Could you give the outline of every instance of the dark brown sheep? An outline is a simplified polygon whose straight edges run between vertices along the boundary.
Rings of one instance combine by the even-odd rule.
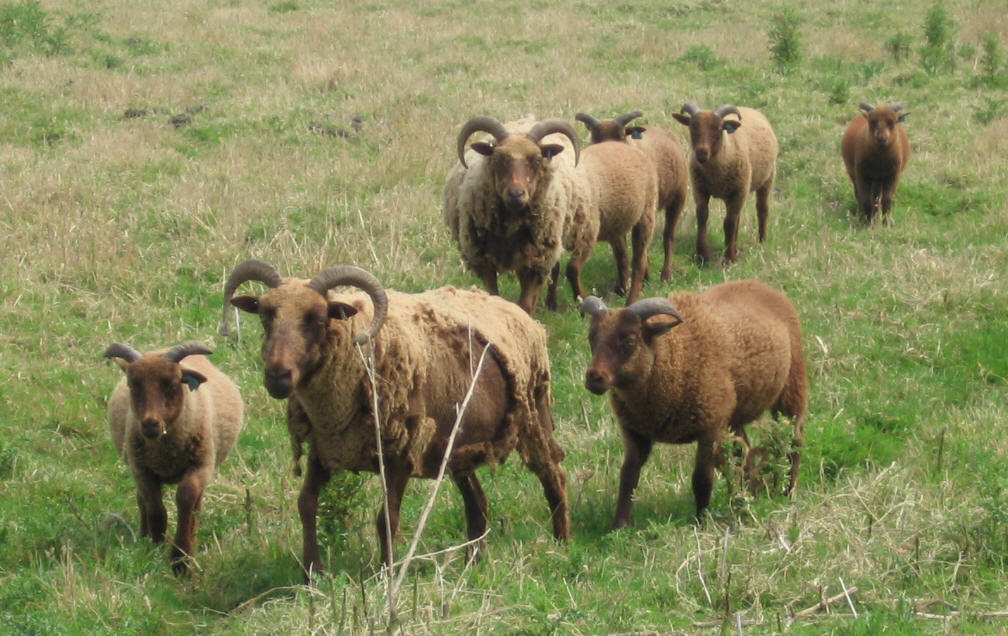
[[[594,296],[583,302],[582,311],[591,315],[589,341],[594,355],[586,374],[586,388],[599,395],[608,392],[622,432],[625,452],[613,529],[631,525],[631,500],[641,471],[655,443],[698,444],[692,482],[698,518],[710,503],[716,449],[730,432],[749,445],[744,428],[767,411],[792,417],[794,427],[789,494],[797,483],[804,430],[808,388],[799,316],[787,297],[763,283],[750,280],[724,283],[701,293],[673,293],[667,298],[648,298],[622,309],[609,309]]]
[[[902,104],[876,107],[862,103],[860,107],[862,113],[849,123],[842,140],[842,153],[846,169],[855,189],[860,219],[869,224],[873,223],[880,206],[884,224],[891,223],[891,208],[898,182],[910,156],[910,144],[903,123],[908,113],[901,112]]]
[[[303,443],[309,445],[308,466],[298,504],[304,535],[304,565],[306,576],[322,568],[316,533],[318,494],[335,472],[342,470],[380,472],[375,418],[381,433],[381,459],[385,466],[389,526],[380,512],[376,526],[384,564],[392,566],[391,544],[398,525],[401,500],[410,477],[436,477],[461,403],[471,382],[476,363],[485,349],[487,354],[446,469],[463,496],[469,540],[477,541],[487,532],[488,504],[474,469],[501,462],[515,449],[543,486],[552,517],[554,537],[566,541],[569,536],[568,506],[562,448],[554,441],[547,337],[543,327],[515,304],[482,292],[442,288],[415,295],[387,290],[368,272],[352,266],[331,267],[310,280],[282,278],[271,265],[253,259],[236,267],[225,285],[226,302],[260,317],[264,331],[262,351],[265,385],[272,398],[289,399],[288,424],[298,457]],[[261,281],[270,288],[261,296],[231,296],[246,281]],[[377,388],[371,382],[364,359],[372,351]],[[366,293],[335,294],[332,287],[354,285]]]

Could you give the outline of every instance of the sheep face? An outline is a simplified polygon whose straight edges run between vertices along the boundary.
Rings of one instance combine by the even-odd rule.
[[[870,136],[875,142],[878,147],[884,149],[889,147],[896,137],[895,130],[897,125],[901,123],[905,120],[906,114],[897,112],[888,107],[881,107],[862,113],[868,122],[869,132]]]
[[[496,192],[505,209],[513,213],[525,210],[534,196],[546,170],[546,163],[563,151],[563,146],[556,144],[539,144],[523,135],[511,135],[496,144],[481,142],[472,144],[472,149],[488,158],[489,168],[493,177]]]
[[[347,304],[328,300],[324,295],[309,287],[306,281],[290,281],[268,291],[262,297],[246,296],[232,298],[230,303],[239,309],[259,316],[264,330],[262,353],[264,364],[264,383],[270,395],[277,399],[288,399],[296,386],[305,381],[318,369],[324,358],[323,349],[330,332],[330,319],[345,320],[356,314],[359,309]]]
[[[146,355],[131,363],[121,358],[114,358],[126,374],[132,409],[135,417],[140,423],[142,435],[151,439],[164,435],[182,412],[185,387],[194,391],[207,379],[202,374],[171,361],[160,355]]]
[[[721,149],[724,139],[724,135],[733,133],[742,125],[738,119],[726,119],[712,111],[700,111],[691,116],[679,113],[673,115],[677,121],[688,127],[695,159],[698,163],[703,164],[717,156]]]
[[[669,321],[668,317],[650,319],[627,309],[604,309],[593,313],[589,334],[589,341],[593,356],[585,378],[585,388],[598,395],[602,395],[611,388],[625,386],[637,379],[647,377],[654,362],[653,341],[680,323],[679,321]]]

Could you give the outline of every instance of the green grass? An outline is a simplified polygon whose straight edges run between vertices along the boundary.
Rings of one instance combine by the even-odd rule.
[[[288,1],[140,6],[115,0],[0,3],[0,414],[0,634],[468,633],[557,634],[738,632],[816,634],[1003,633],[1008,559],[1008,447],[1003,440],[1008,398],[1008,119],[1002,7],[994,2],[912,0],[896,12],[855,2],[726,4],[715,0],[472,4],[450,0],[410,3]],[[464,267],[441,219],[440,200],[460,124],[476,114],[508,119],[644,111],[646,123],[685,132],[670,116],[689,100],[708,107],[729,102],[761,108],[774,125],[781,147],[768,242],[756,245],[754,203],[746,203],[740,233],[741,261],[727,269],[695,266],[692,201],[681,221],[673,282],[647,281],[648,296],[755,276],[787,292],[802,314],[812,392],[800,483],[795,498],[745,494],[717,479],[709,519],[693,524],[692,447],[658,447],[642,473],[632,529],[609,533],[622,450],[609,403],[582,388],[588,352],[585,322],[562,284],[560,311],[539,314],[549,333],[558,438],[567,452],[573,538],[566,546],[552,541],[540,485],[516,458],[480,473],[492,508],[488,554],[468,568],[456,551],[417,560],[395,602],[399,622],[391,626],[373,527],[380,494],[374,477],[336,479],[322,497],[322,548],[331,573],[314,588],[301,586],[297,491],[282,409],[262,388],[258,323],[243,318],[240,341],[217,336],[224,277],[237,262],[254,256],[274,263],[282,274],[308,276],[333,263],[357,263],[401,291],[479,283]],[[212,343],[216,362],[242,386],[248,420],[237,447],[204,497],[195,573],[185,580],[172,576],[166,549],[140,539],[133,483],[107,437],[104,402],[121,372],[100,355],[112,340],[144,349],[194,338]],[[839,137],[861,103],[905,102],[913,154],[895,199],[893,227],[861,228],[839,152]],[[456,546],[464,537],[460,497],[448,486],[441,491],[419,545],[424,554]],[[403,556],[432,484],[416,481],[407,492],[397,553]],[[586,286],[604,294],[614,282],[611,251],[601,245],[584,272]],[[855,586],[857,591],[813,616],[795,614]],[[711,249],[722,248],[720,201],[713,204]],[[517,299],[514,276],[503,276],[502,294]],[[753,432],[779,444],[769,421]],[[662,247],[654,241],[650,268],[657,273]]]

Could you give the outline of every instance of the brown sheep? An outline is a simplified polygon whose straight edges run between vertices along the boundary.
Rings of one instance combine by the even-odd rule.
[[[689,177],[688,163],[685,152],[677,137],[669,130],[653,126],[642,126],[626,127],[629,122],[644,115],[639,109],[615,118],[599,120],[585,113],[578,113],[575,118],[587,127],[595,144],[605,141],[624,141],[642,150],[654,163],[658,178],[658,207],[665,210],[665,225],[663,238],[664,250],[664,261],[660,280],[667,281],[671,278],[672,267],[672,253],[677,225],[685,203]]]
[[[586,374],[586,388],[598,395],[608,392],[621,429],[625,452],[613,529],[631,525],[631,503],[641,470],[655,443],[698,443],[692,482],[698,519],[710,503],[716,449],[730,432],[749,445],[744,428],[767,411],[792,417],[793,431],[789,493],[796,487],[804,430],[808,388],[799,317],[789,299],[760,281],[751,280],[722,283],[702,293],[674,293],[665,298],[648,298],[622,309],[608,309],[598,298],[588,297],[581,309],[592,316],[589,337],[593,357]]]
[[[881,206],[883,223],[891,223],[890,211],[898,182],[910,156],[910,145],[903,123],[908,113],[901,112],[902,104],[875,108],[873,105],[861,103],[860,108],[863,112],[849,123],[842,140],[842,153],[846,169],[854,187],[861,219],[869,225],[874,222],[877,211]]]
[[[724,200],[727,212],[724,221],[725,246],[724,262],[734,262],[738,259],[737,236],[741,210],[749,192],[755,191],[759,243],[766,239],[770,199],[776,174],[778,143],[772,128],[764,115],[751,108],[723,105],[713,111],[702,111],[693,103],[683,105],[682,112],[673,115],[676,120],[689,128],[693,153],[690,165],[697,219],[697,258],[706,265],[710,260],[706,229],[709,211],[709,201],[712,196]]]
[[[513,303],[479,291],[464,291],[447,287],[415,295],[387,290],[368,272],[352,266],[331,267],[309,280],[282,278],[270,264],[253,260],[238,265],[225,285],[225,300],[241,310],[259,315],[264,329],[262,352],[265,385],[272,398],[289,400],[288,425],[298,458],[303,443],[308,442],[308,468],[297,504],[304,532],[303,566],[307,577],[322,568],[316,532],[319,493],[335,472],[342,470],[380,472],[374,409],[377,405],[387,489],[388,526],[384,514],[379,514],[377,529],[383,562],[392,567],[391,544],[397,530],[401,500],[410,477],[436,477],[457,413],[482,352],[488,352],[446,469],[463,496],[469,540],[480,542],[488,527],[488,504],[474,469],[503,462],[514,448],[542,484],[551,513],[555,538],[570,538],[563,451],[554,439],[546,329]],[[261,281],[270,288],[261,296],[231,296],[246,281]],[[363,359],[373,351],[377,389],[371,382]],[[334,294],[332,287],[354,285],[366,293]]]
[[[204,357],[212,351],[200,343],[188,342],[169,349],[156,351],[143,355],[126,345],[118,343],[109,346],[104,357],[113,358],[126,374],[115,387],[108,403],[108,422],[115,447],[128,465],[136,483],[142,535],[151,537],[156,543],[163,543],[167,526],[167,515],[162,499],[163,484],[178,484],[176,495],[178,514],[177,530],[172,549],[173,568],[178,575],[188,571],[187,558],[193,556],[203,492],[234,445],[243,423],[243,406],[238,387]]]

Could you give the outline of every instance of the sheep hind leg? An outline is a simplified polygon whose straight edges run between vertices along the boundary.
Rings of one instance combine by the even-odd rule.
[[[466,518],[467,538],[470,543],[467,547],[467,560],[476,561],[485,550],[486,544],[484,539],[488,524],[488,506],[485,494],[475,473],[469,472],[461,475],[452,475],[453,480],[462,495]]]
[[[762,243],[766,240],[769,211],[769,205],[770,197],[772,192],[773,182],[771,182],[756,191],[756,206],[758,226],[758,242]]]
[[[613,289],[614,292],[619,295],[628,295],[630,287],[629,259],[627,253],[627,246],[625,236],[620,235],[609,241],[612,249],[613,258],[616,265],[617,275],[617,281]]]
[[[696,515],[698,522],[702,517],[703,513],[710,504],[713,486],[714,468],[714,439],[700,438],[698,443],[694,470],[692,476],[692,485],[696,506]]]
[[[633,261],[632,265],[630,286],[627,296],[627,305],[631,304],[639,298],[642,291],[643,282],[649,268],[648,248],[654,229],[654,215],[646,215],[647,218],[643,219],[632,228]]]
[[[653,441],[624,428],[622,434],[624,445],[624,459],[621,469],[617,508],[611,530],[615,530],[632,525],[631,511],[633,496],[638,484],[641,469],[648,459],[653,447]]]
[[[799,477],[801,450],[804,444],[805,415],[804,410],[793,417],[793,426],[794,426],[790,450],[788,454],[790,465],[790,479],[786,494],[792,496],[796,487]]]
[[[676,232],[678,221],[685,203],[685,194],[678,196],[666,207],[665,218],[665,226],[663,232],[664,256],[664,261],[661,276],[662,282],[667,282],[671,277],[673,266],[673,251]]]

